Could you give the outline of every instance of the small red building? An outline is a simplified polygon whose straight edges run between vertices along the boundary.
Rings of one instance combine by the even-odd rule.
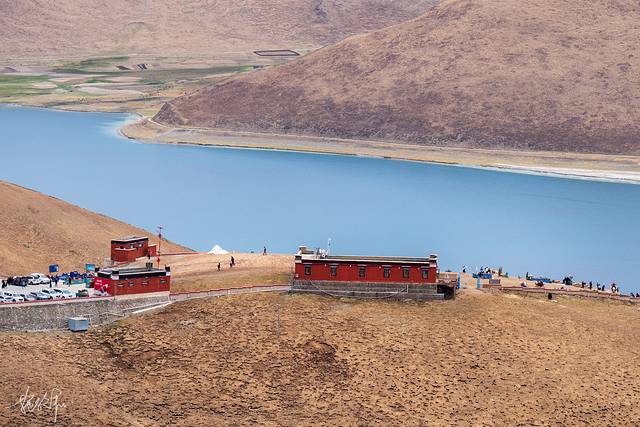
[[[155,257],[157,253],[157,249],[156,245],[149,245],[149,241],[148,237],[134,236],[130,236],[111,240],[111,260],[114,262],[132,262],[141,257]]]
[[[171,274],[168,266],[163,269],[159,269],[153,268],[151,263],[148,263],[146,267],[115,269],[107,269],[98,271],[94,283],[95,289],[102,291],[114,296],[158,292],[166,292],[170,291],[170,284]]]
[[[351,256],[329,255],[320,250],[310,251],[301,246],[295,257],[294,292],[324,293],[349,296],[369,296],[379,298],[395,296],[422,300],[433,299],[446,299],[455,297],[455,284],[449,281],[439,280],[437,254],[422,258],[414,257],[370,256]]]

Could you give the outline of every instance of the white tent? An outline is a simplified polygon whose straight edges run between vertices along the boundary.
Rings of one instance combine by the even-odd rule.
[[[223,248],[216,244],[212,248],[209,252],[209,254],[214,254],[221,255],[228,254],[229,252],[223,249]]]

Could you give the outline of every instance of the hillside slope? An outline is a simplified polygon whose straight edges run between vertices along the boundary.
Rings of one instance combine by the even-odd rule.
[[[419,18],[369,34],[352,37],[288,64],[243,76],[177,99],[165,106],[155,119],[165,124],[368,139],[380,139],[449,146],[533,149],[640,154],[640,55],[636,52],[640,35],[640,3],[630,0],[594,0],[586,3],[575,0],[532,0],[525,3],[514,0],[445,0]]]
[[[157,1],[85,0],[80,4],[73,0],[58,0],[54,2],[40,0],[12,1],[1,0],[0,8],[0,58],[22,58],[122,54],[194,55],[215,52],[277,48],[296,48],[302,45],[318,47],[350,35],[384,27],[420,15],[432,4],[434,0],[261,0],[218,0],[161,0]]]
[[[0,415],[16,426],[52,425],[52,412],[43,411],[23,416],[14,404],[29,385],[31,394],[40,396],[54,384],[65,406],[57,413],[60,425],[288,426],[306,425],[347,426],[394,426],[639,425],[640,407],[637,403],[640,348],[638,307],[563,298],[551,301],[466,290],[455,301],[427,304],[375,301],[270,293],[195,300],[171,305],[162,311],[126,319],[106,327],[96,327],[83,334],[56,333],[48,334],[0,333],[3,362],[0,366]],[[89,406],[84,396],[93,397]]]
[[[85,263],[92,263],[102,264],[105,258],[109,258],[109,243],[111,238],[136,234],[148,235],[153,243],[158,241],[146,231],[102,215],[91,212],[52,197],[8,183],[0,181],[0,276],[28,274],[35,271],[46,272],[50,263],[58,263],[65,271],[84,268]],[[163,240],[163,251],[183,251],[188,249]]]

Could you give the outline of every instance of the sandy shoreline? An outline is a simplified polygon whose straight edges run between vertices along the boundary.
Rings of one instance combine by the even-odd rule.
[[[270,150],[357,156],[448,165],[454,166],[575,179],[632,184],[640,184],[640,156],[532,151],[500,150],[423,146],[376,141],[352,140],[307,136],[257,133],[197,128],[174,128],[157,123],[138,111],[126,108],[106,111],[86,106],[72,105],[60,106],[22,105],[15,103],[6,103],[17,107],[38,108],[48,108],[60,111],[129,113],[133,117],[116,131],[124,137],[146,143],[156,143]]]
[[[544,152],[434,147],[392,143],[386,142],[286,135],[252,133],[196,128],[172,128],[145,118],[134,122],[129,122],[119,130],[123,136],[145,142],[275,150],[359,156],[431,163],[496,170],[506,172],[533,174],[567,178],[612,182],[640,184],[640,156],[632,156],[574,153]]]

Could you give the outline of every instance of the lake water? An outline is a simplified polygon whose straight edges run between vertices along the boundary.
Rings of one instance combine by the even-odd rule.
[[[116,134],[119,127],[131,117],[123,114],[73,113],[0,105],[0,179],[22,185],[153,231],[161,224],[168,238],[200,251],[208,250],[215,244],[232,251],[261,251],[264,244],[269,251],[293,253],[299,244],[322,248],[331,237],[333,253],[419,256],[438,252],[442,269],[491,265],[514,274],[534,273],[557,278],[572,274],[579,280],[622,283],[623,290],[640,290],[636,269],[640,264],[640,185],[587,181],[381,159],[256,150],[144,144],[128,140]]]

